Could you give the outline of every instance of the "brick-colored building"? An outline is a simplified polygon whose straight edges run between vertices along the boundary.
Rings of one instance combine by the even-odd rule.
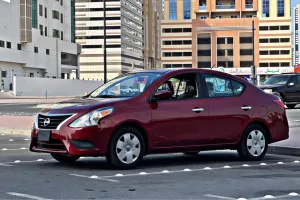
[[[249,75],[251,71],[249,67],[253,64],[258,67],[265,67],[257,69],[260,77],[263,81],[270,74],[292,72],[291,29],[290,0],[164,0],[164,19],[162,22],[162,57],[161,66],[165,68],[172,67],[190,67],[201,68],[222,67],[224,71],[238,75]],[[254,23],[254,58],[253,55],[252,27],[252,23]]]

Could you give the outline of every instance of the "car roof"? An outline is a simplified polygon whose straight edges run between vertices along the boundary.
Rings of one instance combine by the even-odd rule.
[[[202,69],[196,68],[162,68],[160,69],[150,69],[142,70],[144,69],[139,70],[135,70],[131,72],[136,72],[136,73],[140,72],[151,73],[151,72],[158,73],[168,73],[177,71],[178,73],[178,71],[187,72],[198,72],[202,73],[209,72],[220,72],[216,70],[212,70],[208,68],[206,69],[200,68]]]

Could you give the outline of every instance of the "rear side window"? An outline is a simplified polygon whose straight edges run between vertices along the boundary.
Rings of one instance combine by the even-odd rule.
[[[207,88],[208,96],[212,98],[217,97],[231,97],[240,95],[243,91],[245,86],[241,83],[237,81],[222,77],[210,74],[202,74],[203,77]]]

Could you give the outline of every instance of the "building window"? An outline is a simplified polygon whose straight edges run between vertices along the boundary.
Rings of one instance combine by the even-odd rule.
[[[252,63],[253,65],[252,61],[240,61],[240,67],[251,67]]]
[[[290,30],[290,26],[280,26],[280,30]]]
[[[207,19],[207,16],[200,16],[200,19]]]
[[[46,49],[46,55],[50,55],[50,50],[48,49]]]
[[[176,20],[177,18],[176,14],[177,10],[176,0],[170,0],[170,20]]]
[[[259,39],[259,43],[269,43],[269,40],[267,39]]]
[[[269,63],[260,63],[259,66],[262,67],[268,67],[269,65]]]
[[[262,9],[263,13],[262,11],[262,17],[269,17],[269,8],[270,10],[269,4],[269,0],[263,0],[262,5]]]
[[[63,14],[61,12],[61,23],[63,23]]]
[[[41,5],[39,5],[39,15],[42,16],[43,16],[43,6]]]
[[[47,27],[45,27],[45,36],[47,36]]]
[[[34,77],[34,73],[30,73],[30,77]]]
[[[59,12],[54,10],[53,9],[52,14],[53,19],[58,19],[59,21]]]
[[[211,56],[211,50],[198,50],[198,56]]]
[[[269,29],[269,27],[267,26],[260,26],[259,29],[261,31],[268,31]]]
[[[253,54],[252,49],[241,49],[240,51],[240,55],[253,55],[252,52]]]
[[[217,38],[217,44],[225,44],[225,38]]]
[[[278,1],[277,9],[278,7],[278,11],[277,16],[280,17],[284,17],[284,0],[278,0],[277,3]]]
[[[270,43],[279,43],[279,39],[277,38],[271,38],[270,41]]]
[[[34,52],[37,53],[38,53],[38,47],[34,47]]]
[[[7,42],[6,47],[10,49],[11,49],[11,42]]]
[[[199,45],[204,44],[211,44],[211,38],[197,38],[197,44],[201,44]]]
[[[270,55],[279,55],[279,50],[271,50],[270,53]]]
[[[217,56],[225,56],[225,51],[226,50],[221,49],[217,50]]]
[[[232,18],[239,18],[235,15],[233,16],[230,17]]]
[[[71,39],[72,43],[75,43],[75,0],[71,0]]]
[[[44,36],[43,35],[43,25],[39,25],[40,33],[40,35]]]
[[[1,40],[0,41],[0,47],[5,47],[5,42]]]
[[[270,53],[267,51],[260,51],[260,54],[258,55],[268,55]]]
[[[252,37],[240,37],[240,44],[247,44],[252,43]]]
[[[228,49],[227,52],[227,56],[233,56],[233,49]]]
[[[22,50],[22,45],[21,44],[17,44],[17,46],[18,50]]]
[[[290,67],[290,63],[288,62],[283,62],[282,64],[281,62],[281,67]]]
[[[231,37],[229,38],[227,38],[227,44],[233,44],[233,38]]]
[[[279,67],[279,63],[270,63],[270,67]]]
[[[44,13],[46,19],[47,17],[47,8],[45,6],[44,10],[45,14]]]
[[[78,56],[76,54],[72,54],[61,52],[61,64],[64,65],[77,66],[78,64]]]
[[[64,40],[64,35],[62,30],[61,33],[61,40]]]
[[[60,38],[60,31],[55,29],[53,29],[53,37],[56,38]]]
[[[190,0],[184,0],[184,19],[190,19],[190,8],[191,10]]]
[[[288,50],[281,50],[280,54],[283,55],[289,55],[290,53],[290,51]]]
[[[280,42],[285,43],[289,43],[290,42],[290,38],[282,38],[281,37]]]
[[[32,28],[33,28],[37,29],[38,25],[38,21],[37,12],[38,8],[37,7],[37,0],[32,0]]]
[[[60,5],[63,6],[63,0],[60,0]]]

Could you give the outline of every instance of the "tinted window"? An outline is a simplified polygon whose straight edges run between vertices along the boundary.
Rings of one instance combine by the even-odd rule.
[[[278,85],[282,84],[286,84],[290,77],[291,76],[273,76],[269,78],[263,83],[266,85],[275,85],[279,84]]]
[[[243,91],[245,87],[243,84],[233,80],[231,80],[232,87],[234,95],[235,96],[236,96],[240,95]]]
[[[209,98],[210,97],[227,97],[234,96],[233,90],[231,86],[231,81],[228,79],[209,74],[205,74],[203,75],[207,88]]]

